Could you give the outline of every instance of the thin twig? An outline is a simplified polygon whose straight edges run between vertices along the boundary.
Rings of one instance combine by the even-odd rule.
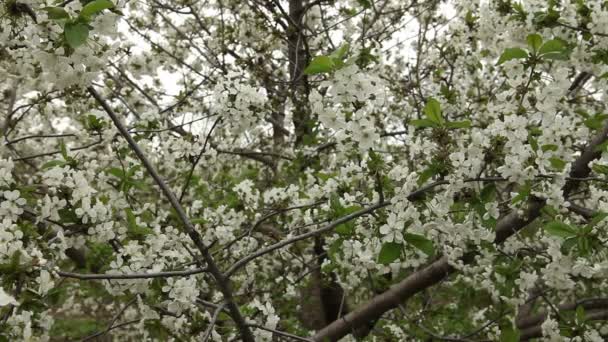
[[[225,306],[225,304],[222,304],[216,308],[209,324],[208,328],[207,328],[203,338],[202,341],[205,342],[208,340],[211,335],[213,328],[214,325],[218,318],[220,313],[221,313]]]

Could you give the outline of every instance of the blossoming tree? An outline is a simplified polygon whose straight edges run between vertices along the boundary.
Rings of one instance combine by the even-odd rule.
[[[528,341],[604,341],[608,335],[608,124],[605,104],[608,90],[608,6],[604,1],[504,0],[499,1],[333,0],[141,0],[4,0],[0,16],[0,341],[124,340],[185,341]]]

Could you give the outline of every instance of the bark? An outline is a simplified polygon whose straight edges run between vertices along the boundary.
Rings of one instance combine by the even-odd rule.
[[[302,25],[302,21],[305,11],[304,4],[304,0],[289,0],[289,23],[287,35],[288,43],[288,53],[291,89],[290,96],[293,107],[293,122],[295,130],[295,139],[296,146],[300,145],[304,141],[304,137],[312,132],[309,122],[310,118],[310,111],[308,105],[308,97],[309,89],[306,76],[303,72],[308,62],[310,57],[305,49],[306,43]]]

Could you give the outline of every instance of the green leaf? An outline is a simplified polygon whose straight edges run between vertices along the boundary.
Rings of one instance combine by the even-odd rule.
[[[330,199],[330,205],[331,213],[333,218],[339,218],[348,215],[361,209],[361,207],[356,205],[351,206],[347,207],[343,207],[341,203],[337,194],[333,194]],[[355,228],[355,223],[351,221],[339,225],[333,230],[342,235],[351,235]]]
[[[378,257],[378,262],[384,265],[387,265],[398,259],[400,256],[403,245],[398,243],[392,242],[387,242],[382,245],[382,247]]]
[[[549,161],[552,167],[553,168],[557,170],[561,171],[565,168],[566,164],[566,162],[559,158],[555,157],[551,157],[550,156]]]
[[[585,120],[584,123],[587,127],[595,130],[600,129],[603,127],[603,122],[607,117],[608,119],[608,115],[604,114],[598,114],[594,116]]]
[[[515,329],[510,325],[502,327],[501,328],[500,342],[519,342],[520,340],[520,332],[516,329]]]
[[[357,1],[360,5],[366,9],[367,9],[371,8],[371,4],[370,0],[357,0]]]
[[[378,172],[382,170],[385,164],[383,157],[378,153],[372,150],[370,150],[369,155],[370,160],[368,161],[367,166],[370,172],[374,173]]]
[[[543,41],[541,36],[537,34],[529,34],[526,39],[529,47],[535,53],[538,51],[541,46]]]
[[[558,146],[553,144],[546,144],[541,146],[541,150],[544,152],[551,151],[556,151],[558,150]]]
[[[440,171],[434,163],[433,165],[431,165],[420,173],[419,176],[417,184],[420,185],[424,184],[427,180],[431,178],[440,172]]]
[[[428,119],[417,119],[415,120],[411,120],[410,123],[412,125],[419,128],[437,127],[440,126],[436,123]]]
[[[80,11],[80,15],[86,17],[90,17],[99,13],[105,9],[109,9],[114,7],[114,5],[111,1],[107,0],[96,0],[88,3],[83,7],[81,13]]]
[[[71,47],[75,49],[85,43],[88,37],[89,32],[89,28],[86,24],[78,22],[71,22],[65,24],[64,30],[64,34],[67,44]]]
[[[608,174],[608,167],[607,165],[595,164],[592,166],[592,170],[598,173],[604,174]]]
[[[340,217],[342,212],[344,208],[341,203],[338,195],[336,194],[332,194],[330,198],[330,209],[332,209],[334,215],[332,216],[335,218]]]
[[[471,126],[471,122],[468,120],[464,120],[462,121],[447,122],[445,127],[457,129],[462,128],[470,128]]]
[[[588,237],[586,236],[579,236],[577,240],[577,245],[579,253],[584,256],[588,255],[590,252],[590,241]]]
[[[339,225],[333,230],[337,233],[341,235],[350,235],[353,233],[354,229],[354,225],[351,223],[344,223]]]
[[[494,184],[489,184],[482,189],[480,194],[480,198],[483,203],[487,203],[493,201],[496,197],[496,188]]]
[[[528,53],[524,50],[520,48],[506,48],[500,57],[497,63],[497,65],[503,64],[505,62],[509,61],[513,59],[519,59],[526,58],[528,57]]]
[[[554,207],[549,205],[545,205],[541,210],[542,213],[550,217],[551,218],[553,218],[559,214],[559,210],[558,212]]]
[[[566,239],[562,244],[562,248],[563,254],[568,254],[577,243],[577,237],[573,237]]]
[[[60,222],[65,223],[76,223],[80,221],[80,220],[73,210],[72,210],[68,208],[63,208],[57,211],[60,217]]]
[[[125,211],[127,218],[127,231],[129,235],[133,238],[138,238],[136,239],[142,238],[154,232],[151,229],[137,225],[136,217],[135,216],[130,208],[126,208]]]
[[[123,179],[125,178],[125,175],[122,169],[113,167],[106,170],[105,171],[106,173],[114,176],[122,180]]]
[[[608,141],[606,141],[598,145],[594,148],[594,151],[599,152],[601,152],[608,151]]]
[[[530,144],[530,145],[534,151],[538,150],[538,142],[536,138],[530,134],[529,135],[528,140]]]
[[[561,40],[553,39],[546,42],[542,45],[538,51],[538,53],[540,56],[551,53],[562,53],[566,51],[566,46]]]
[[[440,103],[435,99],[433,98],[429,98],[424,109],[425,114],[429,120],[437,124],[441,125],[445,122],[442,116],[441,107]]]
[[[429,256],[433,255],[435,251],[433,243],[429,240],[422,236],[417,234],[405,233],[404,236],[405,241],[412,245],[423,252]]]
[[[67,148],[63,140],[60,140],[59,144],[60,146],[60,152],[63,158],[67,161],[69,157],[68,155]]]
[[[568,60],[569,58],[569,54],[566,52],[561,52],[559,53],[548,53],[542,56],[543,59],[558,60]]]
[[[593,228],[607,217],[608,217],[608,213],[604,212],[600,212],[596,214],[595,214],[591,220],[586,226],[586,227]]]
[[[515,204],[527,198],[529,195],[531,191],[531,187],[530,183],[527,182],[527,183],[521,186],[520,187],[517,195],[512,198],[511,203]]]
[[[559,221],[551,221],[543,227],[546,232],[552,235],[564,238],[568,238],[578,235],[575,229],[569,225]]]
[[[341,47],[334,51],[330,56],[331,60],[332,58],[335,64],[338,61],[342,61],[348,52],[350,48],[350,47],[349,43],[344,43]]]
[[[303,70],[306,75],[311,75],[323,73],[327,73],[332,71],[334,67],[334,61],[330,57],[326,56],[318,56],[313,58],[309,65]]]
[[[582,305],[578,305],[576,309],[576,315],[575,313],[576,319],[576,321],[579,325],[585,322],[586,320],[586,315],[584,307]]]
[[[94,115],[87,115],[87,119],[86,124],[87,122],[87,128],[94,131],[99,131],[105,126],[105,122]]]
[[[136,226],[137,228],[136,220],[135,216],[130,208],[126,208],[125,211],[127,218],[128,229],[134,229]]]
[[[67,163],[65,161],[61,160],[52,160],[42,165],[42,169],[52,168],[56,166],[63,166]]]
[[[70,19],[70,15],[61,7],[44,7],[43,10],[47,12],[47,15],[49,19],[56,20]]]

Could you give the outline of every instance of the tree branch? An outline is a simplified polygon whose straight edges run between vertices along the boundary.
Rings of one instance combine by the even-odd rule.
[[[179,277],[186,276],[203,273],[209,271],[205,268],[197,268],[192,270],[178,271],[168,271],[164,272],[148,273],[116,274],[87,274],[59,271],[55,272],[61,277],[77,279],[84,280],[92,280],[115,279],[137,279],[160,278]]]
[[[214,277],[219,288],[223,295],[232,318],[237,326],[242,338],[246,342],[255,342],[254,338],[241,313],[233,298],[230,280],[222,274],[209,251],[205,246],[200,235],[195,229],[178,200],[156,171],[141,149],[131,136],[126,128],[118,118],[112,109],[108,104],[92,86],[88,86],[87,90],[103,108],[114,123],[116,127],[128,143],[131,148],[141,161],[145,168],[155,181],[169,201],[183,224],[184,229],[202,255],[210,272]]]
[[[333,322],[315,334],[312,340],[320,342],[328,340],[335,341],[350,333],[353,326],[359,326],[377,319],[384,313],[396,307],[417,293],[440,282],[445,277],[456,271],[449,263],[446,257],[442,257],[412,274],[385,292],[375,297],[347,315]],[[500,244],[526,226],[540,215],[540,211],[545,205],[545,200],[532,197],[528,202],[524,214],[520,217],[515,210],[498,220],[496,228],[495,244]],[[574,178],[584,178],[588,176],[591,170],[588,166],[589,162],[599,157],[602,153],[596,148],[608,138],[608,124],[607,122],[599,134],[592,138],[580,157],[574,162],[569,177]],[[578,186],[579,180],[569,179],[562,189],[565,196]],[[468,252],[463,259],[465,263],[470,261],[472,254]]]

